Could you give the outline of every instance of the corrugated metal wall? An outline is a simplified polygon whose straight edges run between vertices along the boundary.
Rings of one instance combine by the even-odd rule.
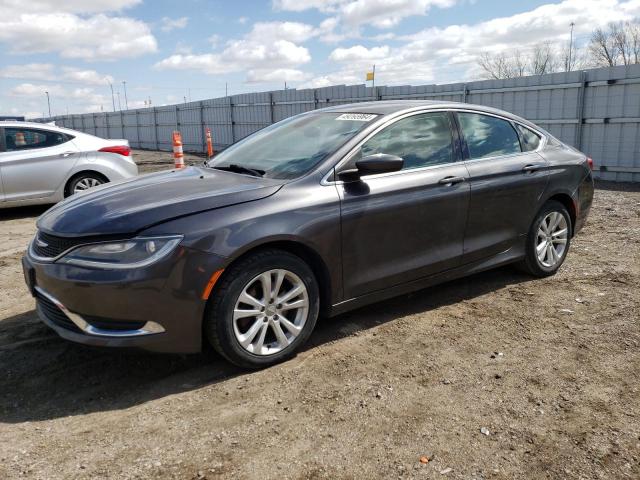
[[[467,102],[500,108],[528,119],[546,129],[563,141],[578,148],[595,159],[599,178],[618,181],[640,181],[639,129],[640,125],[640,65],[633,65],[503,80],[492,80],[442,85],[401,86],[369,88],[363,85],[347,86],[342,85],[315,89],[279,91],[243,94],[176,105],[117,112],[52,117],[57,124],[103,137],[128,139],[133,147],[150,149],[171,150],[171,135],[173,130],[181,130],[185,151],[205,152],[204,128],[211,127],[215,150],[220,150],[255,131],[292,115],[323,107],[364,101],[395,99],[428,99]]]

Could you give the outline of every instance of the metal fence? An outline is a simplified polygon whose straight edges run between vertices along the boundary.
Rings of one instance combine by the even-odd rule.
[[[171,150],[172,130],[181,130],[185,151],[206,152],[205,128],[211,128],[216,151],[222,149],[255,131],[290,116],[318,108],[354,102],[395,99],[427,99],[465,102],[495,107],[522,116],[541,126],[563,141],[578,148],[594,158],[598,176],[604,180],[627,181],[640,181],[640,65],[633,65],[501,80],[491,80],[440,85],[367,87],[363,85],[347,86],[342,85],[315,89],[286,90],[236,95],[175,105],[105,113],[58,116],[43,121],[55,120],[56,124],[107,138],[126,138],[134,148]]]

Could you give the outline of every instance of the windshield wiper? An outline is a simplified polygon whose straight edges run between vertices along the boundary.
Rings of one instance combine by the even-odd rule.
[[[248,174],[253,176],[260,177],[264,176],[265,172],[264,170],[256,169],[251,168],[236,164],[230,164],[226,166],[213,166],[212,168],[221,170],[225,171],[229,171],[237,173],[241,173]]]

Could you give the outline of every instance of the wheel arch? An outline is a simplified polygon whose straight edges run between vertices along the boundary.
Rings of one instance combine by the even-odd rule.
[[[106,183],[111,180],[105,174],[97,170],[88,168],[86,169],[82,169],[75,172],[68,178],[64,184],[63,194],[65,198],[70,195],[69,187],[74,180],[80,176],[86,174],[93,174],[104,179]]]
[[[330,311],[334,286],[331,277],[328,266],[320,254],[312,247],[302,241],[286,238],[288,239],[272,239],[259,244],[253,245],[238,252],[226,266],[225,270],[248,256],[264,250],[273,249],[282,250],[297,256],[307,263],[313,272],[317,280],[320,294],[320,309],[321,315],[326,315]]]
[[[569,214],[571,222],[571,237],[575,236],[574,235],[577,216],[577,208],[574,200],[572,196],[565,192],[557,192],[547,198],[543,205],[552,200],[561,203],[567,210]]]

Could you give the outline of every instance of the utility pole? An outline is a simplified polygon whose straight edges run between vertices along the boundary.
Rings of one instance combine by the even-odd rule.
[[[114,113],[116,111],[115,102],[115,100],[113,86],[111,82],[107,80],[108,83],[111,89],[111,92],[113,109]]]
[[[49,93],[50,92],[46,91],[45,92],[47,98],[48,108],[49,118],[51,118],[51,114],[50,99]]]
[[[373,71],[372,69],[373,75],[372,88],[375,88],[375,63],[373,66]]]
[[[125,100],[125,104],[127,111],[128,109],[128,101],[126,89],[126,81],[122,81],[124,92]]]
[[[119,90],[115,93],[117,93],[118,103],[118,110],[122,111],[121,104],[120,94]]]
[[[229,83],[225,82],[225,97],[229,96],[228,95],[228,84]]]
[[[574,22],[570,22],[570,34],[569,55],[567,68],[567,71],[571,71],[572,67],[572,58],[573,40],[573,36]]]

